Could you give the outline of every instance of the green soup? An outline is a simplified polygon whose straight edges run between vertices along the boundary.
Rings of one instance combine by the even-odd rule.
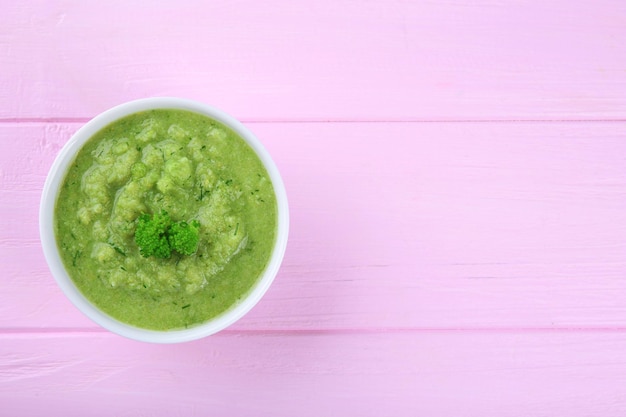
[[[229,128],[205,116],[188,111],[163,109],[136,113],[112,123],[97,133],[84,145],[66,174],[55,208],[55,232],[62,259],[70,276],[82,293],[101,310],[120,321],[142,328],[161,330],[185,328],[202,323],[230,309],[251,290],[268,263],[275,242],[277,227],[277,205],[273,186],[262,163],[250,146]],[[188,257],[174,253],[168,259],[141,256],[134,239],[138,217],[145,213],[150,214],[166,210],[173,221],[199,221],[200,238],[197,251]]]

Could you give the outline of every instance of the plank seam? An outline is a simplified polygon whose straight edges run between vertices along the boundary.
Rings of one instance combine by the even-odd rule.
[[[626,118],[602,119],[449,119],[362,119],[322,119],[300,120],[264,120],[248,119],[242,118],[241,121],[245,123],[262,124],[314,124],[335,123],[339,124],[343,123],[348,124],[355,123],[432,123],[457,123],[461,124],[468,123],[484,124],[493,123],[601,123],[622,123],[626,122]],[[87,123],[92,118],[0,118],[0,124],[48,124],[55,123],[59,124],[66,123]]]
[[[466,327],[410,328],[384,328],[336,329],[271,329],[223,330],[219,334],[232,336],[243,335],[255,336],[288,335],[325,335],[376,334],[425,333],[438,333],[442,334],[465,333],[513,334],[526,333],[626,333],[626,326],[600,326],[594,327],[569,326],[565,327]],[[102,328],[69,328],[48,328],[44,329],[30,328],[8,328],[0,329],[0,338],[4,336],[22,336],[95,335],[111,335],[115,334]]]

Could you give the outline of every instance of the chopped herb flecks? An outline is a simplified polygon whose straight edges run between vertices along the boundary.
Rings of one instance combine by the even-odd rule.
[[[126,254],[121,248],[116,245],[112,243],[109,243],[110,246],[117,252],[123,256],[126,256]]]
[[[200,190],[199,199],[197,200],[202,201],[204,197],[204,190],[202,185],[200,185]]]
[[[75,268],[76,265],[76,262],[78,258],[81,254],[81,251],[77,250],[74,254],[72,262],[72,264]]]

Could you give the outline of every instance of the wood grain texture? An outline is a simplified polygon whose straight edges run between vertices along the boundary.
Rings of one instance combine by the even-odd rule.
[[[292,220],[290,240],[282,270],[264,300],[233,328],[239,330],[494,328],[626,328],[625,272],[626,226],[626,131],[623,123],[249,123],[268,148],[285,178]],[[46,173],[56,153],[78,124],[0,124],[0,200],[12,203],[0,205],[0,260],[5,270],[0,290],[7,300],[0,304],[0,328],[56,327],[61,328],[93,328],[59,293],[44,262],[38,239],[37,204]]]
[[[0,416],[276,416],[623,417],[626,413],[626,155],[626,2],[619,0],[577,1],[495,0],[349,0],[308,2],[266,1],[124,1],[32,0],[0,4]],[[200,341],[172,346],[150,345],[123,339],[94,325],[69,303],[55,284],[44,261],[38,235],[38,205],[45,176],[56,154],[74,131],[91,116],[126,100],[161,95],[187,97],[215,105],[245,121],[269,149],[284,177],[290,202],[291,236],[283,267],[266,296],[248,315],[224,332]]]
[[[380,1],[346,0],[329,2],[239,1],[234,2],[162,1],[147,3],[117,0],[106,2],[52,1],[5,2],[0,19],[0,119],[10,120],[87,118],[129,99],[159,95],[171,95],[197,99],[222,108],[245,120],[361,120],[626,119],[626,54],[622,53],[625,42],[626,3],[620,0],[576,1],[493,0],[437,1]]]
[[[404,332],[376,334],[223,334],[197,342],[174,346],[157,346],[128,341],[107,333],[97,335],[63,334],[28,337],[21,335],[0,335],[0,401],[4,415],[37,417],[44,408],[60,416],[195,416],[218,415],[247,416],[335,416],[339,409],[343,415],[376,416],[387,415],[402,416],[481,417],[485,415],[549,417],[556,415],[595,416],[618,416],[626,413],[626,370],[624,333],[537,333],[443,332],[421,333]]]

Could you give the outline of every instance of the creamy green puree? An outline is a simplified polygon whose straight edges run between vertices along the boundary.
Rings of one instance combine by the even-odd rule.
[[[137,113],[110,124],[92,137],[81,150],[66,174],[55,208],[55,231],[62,258],[70,276],[83,294],[100,309],[116,319],[138,327],[159,330],[185,328],[207,321],[233,307],[253,286],[267,265],[275,240],[277,225],[277,205],[271,181],[262,163],[246,142],[225,126],[205,116],[187,111],[162,109]],[[137,219],[143,213],[151,214],[166,210],[174,221],[199,221],[200,238],[196,254],[184,256],[174,252],[168,260],[142,256],[134,240]]]

